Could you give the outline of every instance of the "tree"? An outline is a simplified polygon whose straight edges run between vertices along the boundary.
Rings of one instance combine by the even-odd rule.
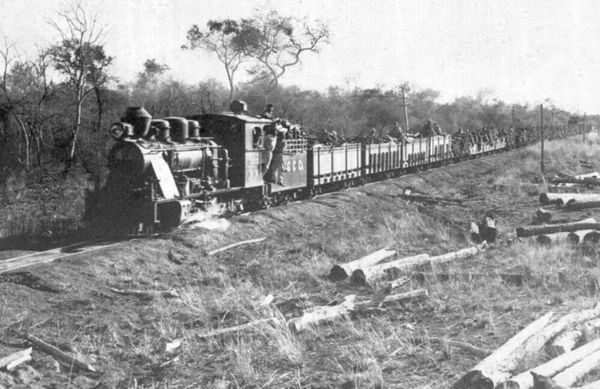
[[[49,113],[46,106],[48,101],[54,94],[53,83],[48,80],[47,72],[48,66],[47,53],[41,49],[36,60],[18,60],[14,53],[16,45],[5,42],[4,48],[0,53],[0,58],[2,62],[2,72],[0,76],[0,109],[3,113],[5,128],[9,126],[7,117],[12,117],[18,126],[20,134],[17,159],[19,163],[28,169],[32,166],[32,153],[38,165],[42,164],[41,160],[45,126],[47,122],[53,115]]]
[[[240,24],[239,31],[232,40],[234,45],[243,51],[245,55],[256,60],[259,64],[250,71],[257,79],[265,79],[269,80],[267,95],[276,88],[280,80],[289,68],[299,63],[301,55],[306,52],[318,53],[322,45],[329,42],[329,30],[326,25],[318,22],[314,25],[306,20],[300,20],[296,18],[281,16],[275,10],[249,19],[243,19]]]
[[[49,53],[55,68],[66,77],[66,83],[72,90],[76,102],[75,119],[71,136],[71,145],[69,155],[69,160],[74,160],[77,138],[81,125],[82,105],[88,95],[109,80],[105,69],[112,63],[113,57],[107,56],[101,43],[104,35],[103,28],[97,28],[97,19],[95,15],[88,15],[79,3],[78,3],[70,6],[69,10],[59,14],[64,23],[63,28],[55,22],[52,23],[61,36],[61,42],[50,47]]]
[[[245,59],[243,47],[236,42],[240,38],[241,30],[238,22],[228,19],[223,20],[210,20],[207,24],[207,29],[203,31],[195,24],[188,30],[187,37],[188,45],[181,46],[184,49],[195,49],[199,48],[215,53],[218,59],[224,66],[228,80],[229,90],[229,100],[232,101],[235,88],[234,80],[236,73]]]

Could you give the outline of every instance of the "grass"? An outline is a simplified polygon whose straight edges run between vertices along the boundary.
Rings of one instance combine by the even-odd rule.
[[[482,357],[437,340],[450,339],[493,350],[529,322],[549,310],[561,312],[590,305],[598,291],[590,287],[589,271],[598,265],[599,256],[595,247],[575,248],[565,245],[542,247],[527,241],[513,241],[515,226],[527,223],[538,202],[530,186],[538,187],[539,152],[532,148],[487,160],[469,162],[264,211],[233,218],[226,232],[205,229],[183,230],[154,240],[133,240],[89,258],[66,261],[31,269],[37,276],[65,285],[65,293],[51,294],[0,281],[0,326],[4,343],[0,343],[0,356],[12,350],[6,345],[16,342],[12,329],[28,330],[51,342],[72,344],[104,374],[89,379],[110,386],[126,388],[222,388],[385,387],[446,388]],[[479,257],[438,267],[433,272],[453,275],[446,280],[435,276],[410,280],[402,289],[428,288],[429,299],[388,306],[384,312],[356,315],[295,335],[285,323],[311,306],[329,304],[350,293],[368,297],[375,291],[368,287],[357,287],[345,282],[333,284],[326,277],[332,264],[353,260],[386,246],[398,250],[400,257],[421,253],[439,254],[470,245],[464,227],[492,209],[499,214],[500,243]],[[549,171],[577,173],[595,168],[596,145],[574,143],[547,145]],[[465,205],[423,205],[392,197],[406,186],[434,195],[467,198]],[[143,299],[111,293],[109,288],[179,291],[180,299]],[[44,372],[44,380],[65,383],[69,378],[48,368],[52,359],[35,353],[35,368]],[[200,334],[260,319],[269,319],[247,330],[206,338]],[[206,252],[237,241],[264,236],[268,240],[208,257]],[[498,273],[526,273],[523,284],[507,282]],[[175,339],[184,339],[176,354],[165,353],[165,344]],[[180,259],[181,265],[169,260],[169,253]],[[260,304],[272,293],[272,303]],[[537,363],[534,357],[521,368]],[[580,158],[593,165],[581,167]],[[161,368],[177,354],[179,359]],[[82,375],[74,371],[72,380]]]

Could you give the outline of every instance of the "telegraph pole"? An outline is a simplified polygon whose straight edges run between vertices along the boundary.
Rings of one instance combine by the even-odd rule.
[[[544,115],[543,104],[541,104],[540,107],[541,135],[541,166],[540,164],[542,176],[543,175],[545,170],[544,165],[544,137],[545,133],[544,128]]]
[[[586,129],[587,119],[587,115],[588,114],[584,113],[583,124],[583,143],[585,143],[586,139]]]
[[[405,92],[406,87],[402,85],[401,89],[402,105],[403,106],[404,118],[405,130],[408,135],[409,127],[409,122],[407,108]]]

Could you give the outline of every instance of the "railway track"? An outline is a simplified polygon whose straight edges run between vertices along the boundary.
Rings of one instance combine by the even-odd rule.
[[[0,261],[0,274],[40,264],[49,263],[63,258],[70,257],[99,250],[117,245],[122,241],[109,240],[103,239],[96,239],[77,243],[66,246],[19,256]]]

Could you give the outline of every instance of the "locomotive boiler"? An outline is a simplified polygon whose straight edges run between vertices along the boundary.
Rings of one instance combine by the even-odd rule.
[[[120,121],[111,125],[110,134],[116,142],[110,151],[108,160],[109,174],[105,185],[95,197],[94,206],[95,220],[103,220],[112,228],[116,226],[129,232],[136,230],[153,230],[159,227],[164,229],[179,225],[194,212],[207,206],[211,201],[216,191],[229,188],[229,160],[228,151],[214,142],[212,138],[201,136],[198,122],[179,117],[171,117],[153,120],[146,110],[140,107],[129,107]]]

